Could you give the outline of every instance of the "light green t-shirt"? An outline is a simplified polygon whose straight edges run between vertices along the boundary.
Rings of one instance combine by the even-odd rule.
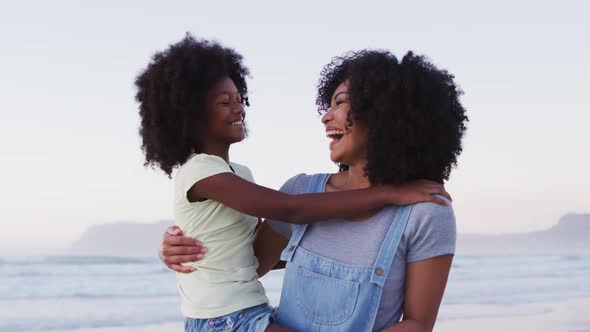
[[[177,273],[177,286],[181,299],[182,314],[186,317],[195,318],[211,318],[221,316],[239,310],[268,302],[263,286],[258,280],[256,269],[258,265],[252,245],[257,218],[244,214],[213,200],[190,203],[187,198],[187,192],[197,182],[213,175],[233,172],[230,167],[221,157],[205,154],[192,155],[177,171],[174,182],[175,193],[174,204],[175,224],[181,228],[185,236],[199,239],[209,251],[201,261],[187,264],[198,268],[190,274]],[[237,175],[249,181],[254,182],[251,172],[247,167],[231,162],[231,166]]]

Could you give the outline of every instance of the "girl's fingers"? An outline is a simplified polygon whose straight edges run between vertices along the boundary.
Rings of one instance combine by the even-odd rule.
[[[441,195],[445,197],[450,201],[452,202],[452,199],[449,193],[443,188],[441,191],[436,193],[437,194]]]
[[[429,199],[428,201],[435,203],[442,206],[448,206],[447,202],[444,200],[433,195],[429,195]]]
[[[444,186],[440,185],[436,187],[429,190],[429,193],[432,195],[441,195],[445,197],[450,201],[452,202],[452,199],[449,193],[445,190]]]
[[[450,194],[445,190],[443,196],[445,196],[451,203],[453,200]]]

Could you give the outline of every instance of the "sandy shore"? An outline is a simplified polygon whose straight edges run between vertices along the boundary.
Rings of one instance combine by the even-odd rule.
[[[60,331],[59,332],[117,332],[183,332],[183,325],[182,321],[177,323],[169,323],[153,325],[130,326],[116,327],[91,328],[74,330]]]
[[[492,305],[472,305],[450,306],[441,308],[441,315],[463,317],[471,315],[476,316],[485,316],[485,318],[465,318],[441,320],[436,324],[435,332],[463,332],[472,331],[485,332],[489,331],[548,332],[590,332],[590,297],[559,302],[549,303],[536,303],[506,306]]]
[[[551,303],[537,303],[517,305],[448,305],[441,308],[441,318],[434,329],[438,332],[470,332],[474,331],[481,332],[515,331],[522,332],[590,332],[590,298],[584,298]],[[76,332],[166,332],[184,331],[182,322],[155,325],[148,325],[129,327],[120,327],[85,329],[76,330]],[[477,318],[482,316],[486,318]]]

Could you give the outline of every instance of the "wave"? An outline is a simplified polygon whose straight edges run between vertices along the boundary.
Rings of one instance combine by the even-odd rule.
[[[566,261],[581,261],[586,260],[589,258],[579,255],[562,255],[561,258]]]
[[[159,262],[159,260],[152,258],[137,258],[125,257],[103,256],[42,256],[38,257],[29,257],[24,259],[20,258],[10,259],[0,259],[0,266],[5,265],[82,265],[118,265],[141,264],[153,264]]]
[[[77,320],[65,321],[61,320],[37,322],[37,323],[33,325],[35,331],[55,331],[53,330],[65,331],[69,330],[76,331],[80,329],[108,328],[113,327],[137,327],[147,325],[151,325],[162,324],[181,321],[181,319],[172,315],[168,315],[168,317],[147,317],[139,319],[129,320],[119,320],[115,319],[103,321],[103,320],[94,321],[88,320]],[[0,322],[0,331],[20,332],[31,331],[32,326],[31,322],[27,321],[20,322],[16,321],[9,322]]]
[[[36,295],[15,295],[17,296],[4,295],[0,297],[0,302],[20,300],[32,300],[36,301],[49,300],[71,300],[75,299],[90,300],[114,299],[121,300],[146,299],[152,299],[175,298],[179,297],[175,289],[172,291],[155,292],[150,294],[126,294],[128,295],[117,293],[107,294],[85,293],[61,294],[40,296]]]
[[[163,266],[146,266],[142,268],[137,268],[132,270],[112,269],[107,269],[99,271],[75,270],[61,269],[29,270],[19,267],[13,268],[14,266],[10,269],[0,269],[0,280],[14,278],[37,278],[60,277],[70,278],[75,277],[92,276],[97,277],[120,276],[122,277],[136,275],[140,273],[150,275],[158,275],[173,274],[174,272]]]

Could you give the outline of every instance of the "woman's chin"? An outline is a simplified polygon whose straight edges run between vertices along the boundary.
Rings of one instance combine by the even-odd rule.
[[[330,156],[331,161],[335,163],[342,163],[342,161],[339,155],[333,151],[331,151]]]

